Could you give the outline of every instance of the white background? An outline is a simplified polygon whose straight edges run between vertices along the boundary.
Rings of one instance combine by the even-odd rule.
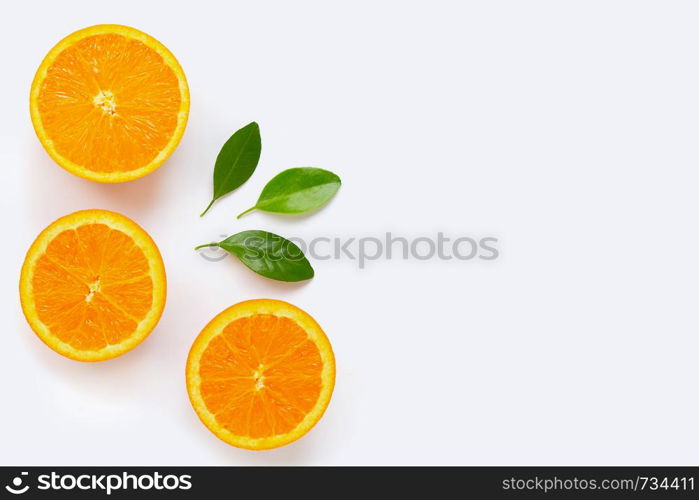
[[[699,136],[698,4],[688,1],[517,1],[189,2],[123,1],[115,2],[17,2],[1,19],[0,205],[2,210],[0,375],[3,405],[0,414],[0,463],[17,464],[696,464],[699,450],[697,387],[699,272],[698,182]],[[189,79],[192,106],[188,127],[180,147],[163,167],[146,178],[122,185],[101,185],[73,177],[50,161],[33,133],[28,112],[28,88],[42,57],[62,36],[97,22],[129,24],[153,35],[174,51]],[[338,363],[336,391],[326,415],[307,437],[282,449],[260,453],[238,450],[219,441],[198,421],[185,395],[184,364],[191,342],[210,318],[234,302],[257,297],[282,298],[307,310],[321,323],[333,343]],[[158,327],[140,347],[114,361],[84,365],[56,355],[38,340],[23,320],[16,289],[24,253],[40,230],[60,216],[85,207],[120,211],[148,229],[162,251],[169,276],[168,304]],[[495,262],[375,261],[360,271],[352,260],[315,261],[316,278],[304,285],[279,284],[257,276],[232,259],[207,263],[191,247],[252,227],[292,236],[380,236],[388,231],[408,237],[446,235],[497,235],[502,258]],[[336,171],[345,182],[335,201],[319,212],[301,219],[254,213],[237,222],[233,216],[254,203],[263,185],[280,170],[306,164]],[[263,159],[250,181],[199,219],[210,197],[213,162],[222,144],[233,131],[254,119],[261,124]]]

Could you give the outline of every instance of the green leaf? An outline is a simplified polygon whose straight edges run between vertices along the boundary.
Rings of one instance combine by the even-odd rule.
[[[194,250],[205,247],[219,247],[238,257],[248,268],[261,275],[271,279],[288,282],[295,282],[309,279],[314,276],[314,271],[310,264],[299,247],[292,242],[276,234],[259,230],[248,230],[233,235],[220,242],[201,245]]]
[[[337,175],[329,171],[317,168],[307,167],[302,167],[285,170],[270,180],[263,190],[255,206],[241,213],[238,218],[254,209],[277,213],[294,214],[301,213],[316,209],[328,202],[340,188],[341,180]]]
[[[236,189],[248,180],[257,167],[261,152],[261,140],[259,127],[256,122],[252,122],[234,133],[226,142],[219,153],[216,160],[213,177],[213,197],[210,203],[201,215],[202,216],[206,213],[216,200]]]

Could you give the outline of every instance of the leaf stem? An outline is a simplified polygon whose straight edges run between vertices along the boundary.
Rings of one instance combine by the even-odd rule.
[[[215,198],[211,200],[211,201],[204,211],[200,214],[200,217],[203,217],[208,211],[216,200]]]
[[[211,243],[207,244],[203,244],[195,247],[194,250],[198,250],[202,248],[209,247],[217,247],[220,245],[217,243]]]
[[[237,219],[241,218],[244,215],[256,209],[258,207],[254,206],[250,208],[241,213],[237,216]]]

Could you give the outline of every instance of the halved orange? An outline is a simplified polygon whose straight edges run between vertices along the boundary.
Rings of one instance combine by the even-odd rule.
[[[30,99],[31,118],[38,138],[50,156],[61,166],[75,175],[98,182],[122,182],[142,177],[159,167],[176,148],[185,130],[189,109],[189,91],[183,70],[171,52],[156,39],[134,28],[118,25],[97,25],[77,31],[60,41],[46,56],[38,69],[32,84]]]
[[[163,262],[157,246],[146,232],[132,220],[120,214],[103,210],[82,210],[58,219],[41,232],[29,249],[22,268],[20,282],[20,298],[23,311],[29,324],[40,339],[56,352],[77,361],[99,361],[116,357],[138,345],[154,328],[162,314],[166,297],[166,278]]]
[[[335,360],[329,340],[317,322],[308,314],[295,306],[279,300],[258,299],[239,303],[223,311],[205,327],[194,342],[187,359],[186,378],[189,397],[194,409],[205,426],[223,441],[237,447],[255,450],[275,448],[288,444],[304,435],[318,422],[328,405],[333,391],[335,378]]]

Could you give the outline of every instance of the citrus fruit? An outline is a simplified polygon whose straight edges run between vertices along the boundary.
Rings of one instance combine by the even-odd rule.
[[[77,176],[100,182],[122,182],[142,177],[159,167],[175,149],[183,134],[187,122],[189,107],[189,92],[184,73],[176,59],[165,46],[147,34],[130,27],[117,25],[97,25],[77,31],[60,41],[46,56],[38,69],[31,87],[30,102],[31,117],[38,138],[51,157],[61,166]]]
[[[166,295],[166,280],[163,262],[157,247],[148,234],[132,220],[120,214],[103,210],[85,210],[73,213],[56,220],[41,232],[28,251],[22,268],[20,282],[20,298],[23,311],[31,327],[41,340],[58,353],[78,361],[98,361],[113,358],[135,347],[153,330],[163,311]]]
[[[328,339],[318,323],[304,311],[283,301],[259,299],[239,303],[223,311],[204,328],[195,341],[189,353],[186,369],[187,388],[191,402],[200,419],[217,437],[236,447],[257,450],[274,448],[288,444],[306,434],[319,420],[327,407],[334,388],[335,364],[333,352]]]

